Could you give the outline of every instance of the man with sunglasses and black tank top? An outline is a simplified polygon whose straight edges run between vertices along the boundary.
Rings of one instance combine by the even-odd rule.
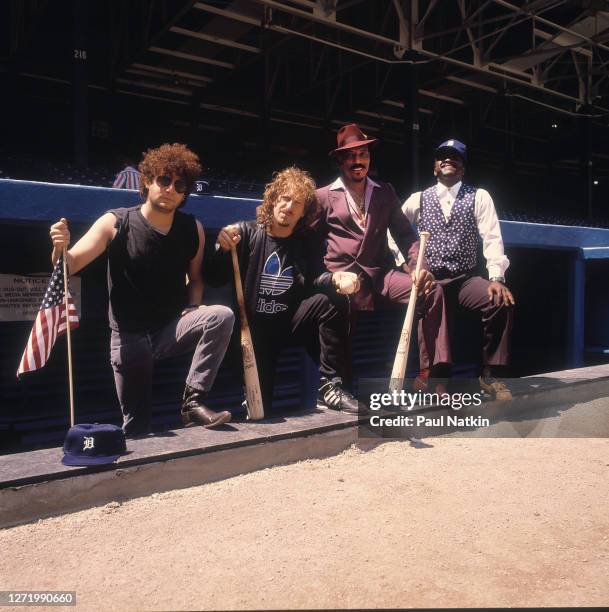
[[[201,272],[205,237],[202,225],[191,215],[180,211],[201,172],[199,158],[184,145],[175,143],[148,150],[139,166],[141,174],[140,193],[146,202],[134,207],[113,209],[101,216],[75,245],[67,251],[67,262],[70,273],[75,274],[107,250],[108,258],[109,323],[111,328],[110,355],[117,393],[123,414],[123,430],[130,436],[148,433],[151,427],[152,372],[154,360],[194,352],[183,396],[181,414],[184,425],[199,424],[211,429],[227,422],[232,418],[229,412],[215,412],[204,405],[205,397],[213,384],[232,332],[234,315],[227,306],[202,306],[203,286]],[[66,219],[62,219],[51,227],[50,233],[53,245],[52,261],[56,261],[71,241]]]

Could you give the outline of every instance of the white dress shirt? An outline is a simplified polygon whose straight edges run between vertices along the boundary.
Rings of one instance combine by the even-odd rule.
[[[478,231],[483,243],[483,253],[486,260],[489,278],[504,277],[510,261],[505,255],[500,226],[492,198],[485,189],[477,188],[475,196],[474,212]],[[449,219],[453,205],[462,183],[458,183],[449,188],[438,182],[436,186],[437,193],[445,219]],[[418,224],[420,208],[421,192],[416,192],[411,195],[401,207],[411,224]],[[405,260],[393,238],[388,232],[389,246],[396,260],[396,265],[401,266]]]
[[[380,185],[373,181],[368,177],[366,177],[366,182],[364,198],[364,218],[362,218],[361,213],[350,192],[346,187],[340,176],[330,185],[329,189],[334,191],[341,190],[345,192],[348,205],[352,216],[360,228],[364,228],[367,215],[372,194],[374,188],[380,188]]]

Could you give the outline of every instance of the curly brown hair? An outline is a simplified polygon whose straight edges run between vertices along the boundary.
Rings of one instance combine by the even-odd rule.
[[[272,226],[274,205],[281,195],[288,193],[294,198],[304,201],[304,215],[295,227],[295,231],[301,231],[310,227],[317,217],[319,212],[319,203],[315,192],[316,184],[309,173],[294,166],[292,166],[273,174],[273,180],[265,186],[262,204],[257,207],[256,212],[257,223],[263,226],[269,231]]]
[[[184,200],[180,206],[184,205],[187,197],[194,187],[195,182],[202,173],[202,167],[198,156],[185,145],[178,143],[165,143],[157,148],[149,149],[143,154],[143,158],[139,165],[140,176],[140,193],[143,198],[147,198],[148,190],[146,183],[150,184],[156,177],[164,174],[180,176],[187,183],[187,189]]]

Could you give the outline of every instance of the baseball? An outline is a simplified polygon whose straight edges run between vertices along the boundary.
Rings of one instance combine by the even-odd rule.
[[[358,283],[358,278],[355,273],[347,272],[343,272],[338,281],[338,287],[341,293],[346,294],[350,294],[354,293],[357,289]]]

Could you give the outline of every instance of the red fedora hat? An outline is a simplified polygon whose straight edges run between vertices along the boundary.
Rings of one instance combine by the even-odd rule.
[[[353,123],[342,126],[338,131],[337,136],[337,148],[330,151],[329,155],[333,155],[341,151],[353,148],[367,145],[371,145],[379,141],[375,138],[370,139],[363,133],[357,124]]]

